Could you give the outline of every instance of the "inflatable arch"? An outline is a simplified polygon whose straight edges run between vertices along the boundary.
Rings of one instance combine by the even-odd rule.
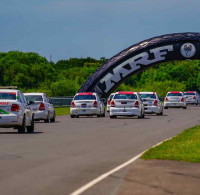
[[[131,76],[141,71],[154,65],[166,62],[177,60],[196,59],[200,59],[200,33],[190,33],[183,33],[169,34],[156,37],[143,41],[128,48],[122,51],[111,58],[107,62],[97,69],[95,73],[90,76],[80,89],[79,92],[96,92],[103,98],[108,97],[110,93]]]

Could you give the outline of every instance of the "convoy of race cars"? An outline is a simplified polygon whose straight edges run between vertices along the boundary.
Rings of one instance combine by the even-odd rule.
[[[187,109],[187,104],[194,104],[198,105],[200,102],[200,97],[197,91],[187,91],[183,93],[179,91],[174,91],[168,92],[164,100],[164,105],[161,100],[161,99],[156,92],[144,92],[122,91],[110,94],[110,95],[106,102],[101,99],[97,93],[91,92],[87,92],[77,93],[74,97],[71,103],[70,110],[71,118],[79,118],[79,116],[90,116],[105,117],[105,105],[107,102],[107,111],[111,119],[115,118],[118,116],[136,116],[139,118],[144,118],[146,114],[152,114],[163,115],[163,109],[174,108],[180,108]],[[55,122],[55,116],[56,118],[54,107],[51,101],[45,93],[23,93],[19,90],[15,89],[5,88],[0,90],[0,128],[8,128],[12,127],[18,130],[18,133],[23,133],[27,130],[28,134],[34,132],[34,121],[38,120],[42,120],[47,123],[51,122]]]
[[[140,92],[124,91],[120,91],[115,93],[110,94],[107,100],[107,111],[111,119],[115,118],[118,116],[136,116],[139,118],[144,118],[146,114],[152,114],[154,113],[158,115],[163,115],[163,109],[167,109],[171,107],[176,108],[180,108],[187,109],[187,104],[194,104],[198,105],[200,101],[200,97],[197,91],[188,91],[183,93],[179,91],[174,91],[168,92],[164,100],[164,106],[159,96],[156,92]],[[77,93],[74,97],[71,104],[70,111],[71,118],[77,118],[80,116],[91,116],[95,115],[98,117],[105,117],[105,106],[100,98],[97,93],[89,92],[83,93]]]
[[[0,89],[0,127],[3,128],[8,128],[13,127],[13,128],[18,130],[18,133],[23,133],[27,130],[28,133],[33,133],[34,131],[34,121],[37,120],[43,120],[48,123],[49,122],[55,122],[55,113],[54,108],[46,94],[42,93],[31,93],[23,94],[20,90],[14,89]]]

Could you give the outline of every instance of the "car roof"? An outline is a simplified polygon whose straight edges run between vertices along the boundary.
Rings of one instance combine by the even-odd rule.
[[[77,95],[97,95],[97,93],[93,92],[82,92],[80,93],[75,94]]]
[[[196,93],[196,91],[186,91],[183,93]]]
[[[156,94],[156,92],[137,92],[140,94]]]
[[[21,90],[8,89],[0,89],[0,93],[1,91],[4,92],[17,92]]]
[[[111,93],[110,96],[115,94],[116,93]]]
[[[24,93],[24,95],[43,95],[45,93]]]
[[[167,92],[170,93],[183,93],[179,91],[169,91],[171,92]]]
[[[114,93],[116,94],[137,94],[137,92],[129,91],[120,91],[118,92]]]

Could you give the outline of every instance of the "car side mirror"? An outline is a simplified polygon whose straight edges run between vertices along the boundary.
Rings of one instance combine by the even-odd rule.
[[[54,104],[56,102],[52,99],[50,99],[50,104]]]
[[[105,98],[101,98],[101,100],[104,104],[105,106],[107,102],[107,99]]]
[[[160,102],[161,101],[164,101],[164,97],[159,97]]]

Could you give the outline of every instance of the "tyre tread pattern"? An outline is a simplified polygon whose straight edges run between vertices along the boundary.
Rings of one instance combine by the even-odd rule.
[[[159,36],[145,40],[139,43],[135,44],[120,52],[111,58],[104,64],[97,69],[96,72],[91,75],[82,86],[79,90],[79,92],[87,92],[91,91],[92,92],[94,91],[98,93],[97,89],[93,89],[96,83],[102,75],[106,73],[106,71],[116,64],[118,62],[121,60],[122,60],[127,57],[127,56],[140,51],[157,45],[164,44],[168,43],[168,44],[173,42],[174,43],[182,41],[196,41],[200,42],[200,33],[186,32],[188,33],[180,33],[168,34],[160,36]]]

